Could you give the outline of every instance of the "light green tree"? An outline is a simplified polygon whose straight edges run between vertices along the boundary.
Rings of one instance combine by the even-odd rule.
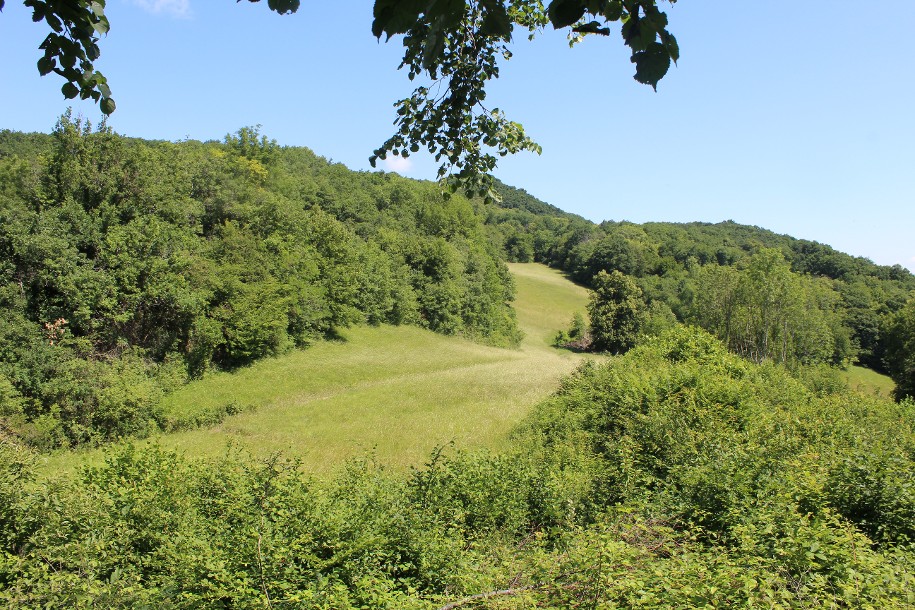
[[[840,297],[827,280],[816,280],[793,272],[779,249],[763,248],[749,258],[744,269],[707,265],[696,271],[695,288],[687,319],[713,333],[726,343],[731,350],[757,362],[768,360],[779,362],[841,362],[852,357],[852,346],[848,331],[841,323],[839,307]]]

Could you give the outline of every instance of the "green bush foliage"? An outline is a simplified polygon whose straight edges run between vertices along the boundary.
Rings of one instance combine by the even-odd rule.
[[[553,345],[556,347],[574,349],[584,351],[590,349],[591,343],[591,339],[587,324],[581,312],[576,312],[571,319],[568,329],[558,331],[553,341]]]
[[[423,608],[633,607],[908,608],[915,604],[914,495],[915,405],[831,389],[809,390],[780,365],[751,363],[732,355],[716,338],[698,329],[676,328],[652,338],[604,365],[586,364],[518,430],[504,453],[467,453],[443,447],[407,476],[389,473],[370,459],[354,461],[332,481],[313,480],[278,455],[259,461],[230,450],[221,460],[194,461],[156,448],[112,447],[103,466],[85,469],[76,481],[36,479],[29,453],[4,436],[0,444],[0,603],[16,607]]]

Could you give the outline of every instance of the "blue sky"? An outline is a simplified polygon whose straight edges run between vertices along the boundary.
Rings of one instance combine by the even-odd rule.
[[[667,11],[683,57],[655,91],[634,81],[626,50],[618,38],[588,40],[570,50],[562,34],[548,31],[530,43],[520,35],[487,100],[518,120],[543,147],[543,155],[525,154],[503,160],[496,176],[561,208],[595,220],[740,222],[818,241],[883,264],[900,263],[915,271],[915,50],[910,29],[915,20],[913,0],[874,0],[865,5],[849,0],[818,1],[681,0]],[[302,145],[355,169],[369,169],[367,156],[391,134],[394,102],[412,91],[405,74],[396,70],[401,55],[399,42],[379,43],[370,34],[370,0],[304,1],[298,15],[279,17],[260,4],[227,0],[109,0],[107,10],[112,26],[96,66],[108,77],[119,108],[108,123],[120,134],[155,139],[217,139],[241,126],[261,124],[264,133],[285,145]],[[10,0],[0,17],[0,128],[48,132],[69,103],[60,96],[60,79],[37,75],[38,46],[46,34],[17,0]],[[410,177],[434,179],[436,164],[416,155],[407,164],[388,167]],[[91,104],[74,104],[75,110],[94,120],[101,116]]]

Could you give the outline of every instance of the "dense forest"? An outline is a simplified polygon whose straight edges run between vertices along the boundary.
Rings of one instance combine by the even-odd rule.
[[[900,267],[882,267],[817,244],[738,224],[589,222],[500,183],[501,204],[442,194],[440,186],[382,173],[354,173],[303,148],[280,147],[253,128],[243,128],[219,142],[155,142],[129,139],[65,114],[50,136],[0,131],[0,603],[10,607],[429,609],[745,607],[788,608],[912,608],[915,597],[915,401],[915,276]],[[159,404],[167,393],[191,380],[335,337],[347,324],[408,324],[512,349],[520,339],[505,260],[545,262],[593,289],[587,322],[579,316],[568,331],[586,348],[617,354],[582,366],[524,420],[499,452],[442,447],[408,473],[390,472],[370,458],[353,460],[332,478],[311,478],[292,457],[258,459],[230,447],[220,459],[193,458],[151,446],[111,443],[101,465],[83,467],[75,476],[54,476],[41,470],[41,452],[138,438],[165,426]],[[834,370],[855,362],[890,373],[897,383],[897,400],[850,390]]]
[[[163,392],[214,367],[231,368],[333,335],[336,329],[354,323],[416,324],[445,334],[458,334],[499,345],[511,345],[519,339],[512,308],[512,281],[486,231],[479,206],[458,195],[445,199],[437,186],[382,173],[355,173],[301,148],[283,148],[247,127],[219,142],[147,142],[125,138],[65,114],[52,135],[0,133],[0,420],[8,432],[37,447],[74,446],[146,431],[157,426],[157,403]]]
[[[541,262],[565,271],[580,284],[591,285],[599,272],[617,271],[635,280],[649,312],[658,320],[673,319],[700,326],[718,336],[732,350],[758,362],[769,360],[788,363],[846,365],[853,362],[893,376],[901,396],[915,392],[915,327],[911,326],[915,276],[900,265],[888,267],[834,250],[830,246],[732,222],[675,224],[657,222],[641,224],[607,221],[598,225],[550,206],[520,190],[502,185],[503,207],[489,209],[487,224],[498,228],[498,238],[508,260]]]

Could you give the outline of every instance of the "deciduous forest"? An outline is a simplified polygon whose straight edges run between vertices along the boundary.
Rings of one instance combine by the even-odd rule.
[[[353,172],[304,148],[281,147],[255,127],[244,127],[216,142],[158,142],[126,138],[67,113],[49,135],[0,131],[0,597],[8,607],[253,608],[665,608],[669,607],[912,608],[915,593],[915,276],[901,267],[883,267],[820,244],[738,224],[591,222],[539,201],[520,189],[495,183],[501,202],[443,194],[440,186],[381,172]],[[542,262],[591,290],[588,306],[557,331],[556,348],[605,354],[563,379],[550,398],[531,407],[501,448],[440,447],[407,472],[391,469],[367,452],[324,478],[308,473],[294,455],[258,458],[230,446],[220,459],[197,457],[140,442],[169,429],[162,400],[182,387],[334,339],[346,328],[361,325],[412,326],[510,351],[523,338],[513,306],[516,286],[505,262]],[[888,374],[896,384],[893,397],[851,388],[840,373],[853,365]],[[47,472],[43,458],[101,446],[104,459],[71,475]]]

